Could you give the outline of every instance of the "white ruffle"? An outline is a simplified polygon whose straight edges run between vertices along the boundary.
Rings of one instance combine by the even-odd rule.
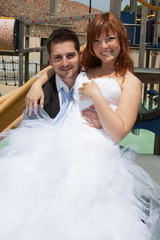
[[[83,124],[84,120],[80,116],[79,104],[73,104],[70,111],[58,122],[56,123],[45,114],[45,119],[41,118],[43,114],[43,110],[41,109],[40,117],[34,120],[24,120],[21,124],[19,128],[9,131],[6,135],[7,146],[0,150],[0,239],[7,240],[54,240],[129,240],[159,240],[160,232],[160,207],[157,200],[160,199],[160,188],[150,177],[145,171],[134,163],[135,155],[134,150],[122,149],[109,137],[105,134],[103,130],[98,130]]]

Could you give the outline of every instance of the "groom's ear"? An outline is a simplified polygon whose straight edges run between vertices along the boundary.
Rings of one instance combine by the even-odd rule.
[[[48,60],[50,65],[52,65],[50,56],[48,54]]]

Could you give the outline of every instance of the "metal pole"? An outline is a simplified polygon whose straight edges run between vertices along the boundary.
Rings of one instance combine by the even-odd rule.
[[[158,22],[158,21],[160,17],[160,14],[157,10],[155,20],[156,21],[154,35],[154,40],[153,40],[155,44],[158,43],[159,32],[160,28]],[[154,153],[154,154],[159,155],[160,155],[160,137],[157,135],[155,135]],[[152,65],[155,69],[156,56],[155,54],[154,58],[152,55],[153,59],[152,61]],[[160,106],[160,85],[159,83],[159,87],[158,102],[158,106]],[[158,0],[156,0],[156,6],[159,6],[160,4]],[[156,52],[155,53],[156,55]]]
[[[20,26],[19,33],[20,31],[19,38],[19,86],[22,86],[23,84],[23,54],[24,38],[24,16],[25,15],[21,14],[20,21]]]
[[[29,52],[25,53],[25,81],[26,83],[29,79],[28,80],[29,76]],[[25,38],[25,48],[29,48],[29,37],[27,38]],[[29,27],[30,26],[26,25],[26,35],[30,36],[29,35]]]
[[[91,0],[89,0],[89,13],[91,13]]]

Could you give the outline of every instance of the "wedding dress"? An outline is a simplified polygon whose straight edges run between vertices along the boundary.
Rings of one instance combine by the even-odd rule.
[[[0,152],[0,239],[5,240],[159,240],[160,232],[160,208],[158,202],[160,198],[160,188],[150,177],[146,172],[134,163],[135,153],[133,150],[123,149],[108,136],[103,129],[95,129],[84,124],[85,120],[81,116],[81,110],[93,104],[90,100],[79,100],[78,88],[85,82],[89,82],[86,73],[82,71],[77,78],[74,90],[73,103],[69,111],[57,123],[44,113],[44,117],[33,120],[24,120],[18,128],[7,133],[6,142],[6,146]],[[95,80],[112,109],[115,111],[122,91],[114,78],[100,78]]]

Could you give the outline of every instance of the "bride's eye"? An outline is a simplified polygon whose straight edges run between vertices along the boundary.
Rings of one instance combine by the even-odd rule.
[[[114,36],[110,36],[106,39],[109,43],[110,42],[116,39],[117,38],[113,35]]]
[[[100,40],[98,39],[96,39],[92,42],[95,44],[99,44],[100,42]]]

